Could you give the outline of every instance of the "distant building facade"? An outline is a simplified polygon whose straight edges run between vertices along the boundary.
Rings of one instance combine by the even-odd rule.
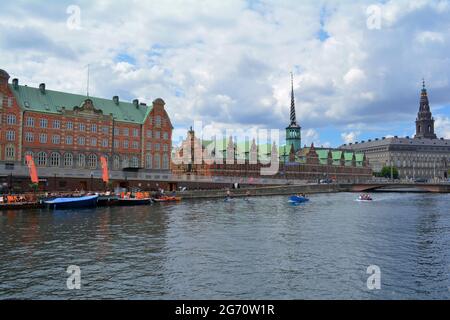
[[[355,151],[364,152],[374,172],[380,172],[384,166],[393,166],[397,168],[401,179],[448,179],[449,166],[450,162],[450,139],[437,138],[434,129],[434,120],[431,113],[427,91],[424,82],[421,93],[419,110],[416,120],[416,133],[414,138],[406,137],[397,137],[385,138],[363,141],[341,146],[342,149]]]
[[[52,189],[90,189],[92,185],[92,176],[97,184],[100,173],[100,156],[106,157],[112,175],[123,180],[124,176],[120,173],[128,169],[162,173],[170,173],[172,130],[172,125],[163,100],[158,98],[149,106],[136,100],[131,103],[120,101],[118,95],[110,99],[104,99],[48,90],[44,83],[37,88],[19,85],[18,78],[9,83],[9,74],[0,69],[0,183],[10,183],[10,179],[20,180],[17,173],[26,173],[25,155],[31,155],[38,168],[39,175],[47,185],[51,184]]]
[[[233,177],[240,178],[242,183],[251,183],[257,179],[274,179],[297,180],[316,182],[323,179],[328,179],[340,182],[362,182],[372,178],[372,171],[363,153],[347,150],[315,148],[313,144],[309,147],[301,148],[301,128],[298,124],[296,118],[293,86],[291,82],[292,87],[291,96],[290,123],[286,130],[286,144],[280,147],[273,143],[257,144],[255,140],[242,142],[233,141],[232,137],[216,141],[202,140],[196,136],[192,128],[188,131],[186,138],[176,150],[173,156],[174,162],[172,169],[173,175],[192,175],[216,177]],[[277,171],[270,174],[262,175],[262,172],[276,162]]]

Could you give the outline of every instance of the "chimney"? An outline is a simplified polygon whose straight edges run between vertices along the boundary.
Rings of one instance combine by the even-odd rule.
[[[15,78],[12,80],[13,87],[16,91],[19,87],[19,79]]]
[[[114,103],[117,105],[119,105],[119,96],[114,96],[113,99]]]
[[[136,99],[134,101],[133,99],[133,104],[137,109],[139,106],[139,101],[140,100]]]
[[[41,83],[39,86],[39,91],[40,89],[41,94],[45,94],[46,92],[46,90],[45,83]]]

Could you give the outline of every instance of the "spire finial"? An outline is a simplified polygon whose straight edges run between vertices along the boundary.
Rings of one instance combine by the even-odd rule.
[[[426,89],[425,80],[426,79],[422,78],[423,89]]]
[[[290,115],[291,125],[295,125],[297,124],[296,122],[295,105],[294,89],[293,84],[293,74],[291,71],[291,106]]]

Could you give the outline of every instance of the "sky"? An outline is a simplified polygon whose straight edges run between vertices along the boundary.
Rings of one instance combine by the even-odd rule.
[[[206,131],[218,133],[230,130],[284,129],[289,123],[290,105],[290,72],[293,72],[297,119],[302,127],[303,144],[337,147],[341,144],[387,136],[413,136],[423,78],[425,79],[438,137],[450,138],[450,0],[347,1],[219,0],[44,1],[0,1],[0,67],[23,84],[35,87],[44,81],[49,89],[84,94],[87,89],[87,65],[90,65],[90,95],[107,98],[117,95],[123,100],[138,99],[149,104],[156,98],[163,98],[174,126],[174,142],[179,141],[194,122],[201,121]]]

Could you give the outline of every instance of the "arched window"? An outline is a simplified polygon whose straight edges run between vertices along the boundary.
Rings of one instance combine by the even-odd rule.
[[[131,167],[136,168],[140,167],[139,166],[139,161],[138,157],[135,157],[135,156],[131,158]]]
[[[15,160],[15,147],[12,145],[8,145],[7,147],[6,145],[5,152],[6,160],[11,160],[11,161]]]
[[[421,126],[419,124],[418,129],[419,134],[421,131]]]
[[[428,125],[428,133],[431,133],[431,125]]]
[[[52,152],[50,156],[50,166],[53,167],[59,167],[60,165],[60,154],[56,152]]]
[[[114,155],[113,162],[113,169],[115,170],[119,170],[120,168],[120,157],[118,155]]]
[[[78,157],[77,166],[80,168],[84,168],[86,164],[85,161],[86,163],[86,158],[84,154],[79,154]]]
[[[167,170],[168,168],[169,170],[169,157],[167,153],[166,152],[163,156],[163,169]]]
[[[43,152],[39,152],[37,158],[37,165],[40,166],[47,166],[47,153]]]
[[[128,157],[124,156],[122,160],[122,168],[128,168],[129,166],[129,161]]]
[[[152,155],[149,153],[146,154],[145,167],[147,169],[152,169]]]
[[[159,154],[155,154],[154,157],[154,169],[160,169],[161,167],[160,155]]]
[[[25,156],[31,156],[33,158],[34,155],[32,151],[26,151],[24,155],[24,164],[27,165],[28,165],[28,162],[26,158],[28,158]]]
[[[73,154],[71,153],[65,153],[64,156],[64,166],[67,167],[72,167],[73,165]]]
[[[92,169],[96,169],[97,167],[97,156],[94,154],[90,154],[88,157],[88,167]]]

